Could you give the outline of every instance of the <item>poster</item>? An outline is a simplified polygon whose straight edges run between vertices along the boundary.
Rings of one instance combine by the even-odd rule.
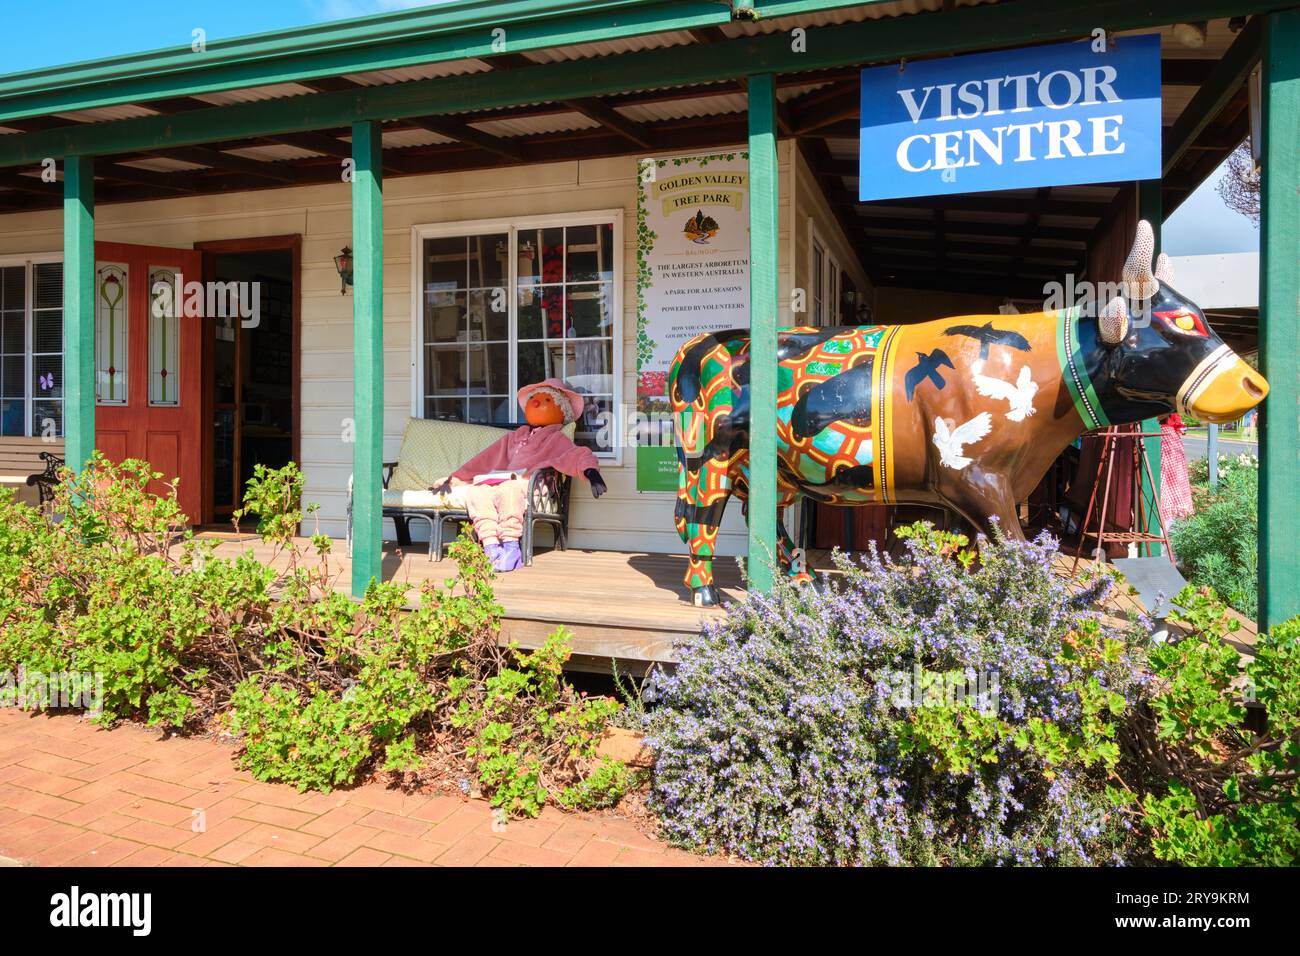
[[[666,381],[674,356],[682,343],[703,331],[749,327],[749,189],[748,152],[738,150],[693,156],[644,160],[638,194],[637,251],[637,487],[639,491],[675,491],[677,467]]]

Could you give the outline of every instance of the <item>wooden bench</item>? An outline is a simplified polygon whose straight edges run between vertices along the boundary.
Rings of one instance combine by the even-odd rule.
[[[397,462],[383,462],[382,516],[393,520],[400,545],[411,545],[409,522],[418,519],[428,524],[430,537],[429,556],[431,560],[442,560],[445,524],[468,521],[468,514],[457,493],[437,494],[430,489],[473,456],[499,440],[502,430],[514,429],[520,425],[481,425],[450,421],[409,418]],[[570,478],[548,467],[529,475],[521,550],[526,566],[532,563],[535,526],[540,523],[552,525],[558,550],[566,548]],[[354,480],[350,475],[348,487],[347,528],[348,552],[351,556]],[[572,439],[575,424],[565,425],[565,433]]]
[[[18,500],[37,505],[49,499],[56,481],[55,472],[63,464],[64,446],[62,441],[52,442],[39,438],[13,437],[0,437],[0,487],[14,488]]]

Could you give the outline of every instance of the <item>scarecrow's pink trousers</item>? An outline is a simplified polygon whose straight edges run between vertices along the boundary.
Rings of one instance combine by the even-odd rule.
[[[486,544],[519,540],[522,535],[528,481],[524,479],[513,479],[494,485],[473,485],[465,487],[462,493],[468,513],[480,542]]]

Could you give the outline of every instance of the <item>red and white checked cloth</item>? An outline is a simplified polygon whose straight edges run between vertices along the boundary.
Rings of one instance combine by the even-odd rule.
[[[1166,422],[1161,426],[1161,473],[1160,510],[1162,523],[1167,533],[1174,520],[1190,517],[1193,513],[1193,503],[1187,464],[1181,431],[1174,423]]]

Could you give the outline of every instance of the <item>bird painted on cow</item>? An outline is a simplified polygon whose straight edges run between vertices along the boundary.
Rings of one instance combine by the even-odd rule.
[[[1009,316],[965,316],[903,326],[795,328],[778,332],[777,422],[778,560],[787,573],[806,580],[783,522],[784,511],[802,497],[837,505],[908,503],[948,508],[987,533],[996,522],[1008,537],[1024,538],[1016,510],[1065,448],[1086,431],[1178,412],[1211,422],[1233,421],[1265,398],[1269,385],[1213,333],[1199,307],[1175,290],[1169,260],[1162,254],[1152,271],[1153,234],[1149,223],[1141,222],[1120,283],[1123,293],[1096,309],[1080,307]],[[668,380],[679,463],[675,524],[691,555],[685,581],[697,606],[717,604],[711,569],[723,512],[730,496],[747,499],[750,404],[747,329],[700,334],[678,349]]]

